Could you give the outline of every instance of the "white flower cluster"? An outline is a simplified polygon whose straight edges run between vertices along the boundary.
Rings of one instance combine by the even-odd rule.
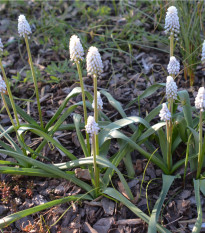
[[[205,61],[205,40],[204,40],[202,48],[202,57],[201,60],[203,64]]]
[[[177,99],[177,86],[175,82],[171,76],[169,76],[167,77],[166,88],[166,93],[167,99]]]
[[[101,97],[100,92],[97,91],[97,106],[98,110],[102,110],[103,108],[103,102]],[[94,108],[94,99],[92,104],[93,110]]]
[[[172,7],[169,7],[166,13],[165,24],[165,31],[166,35],[170,30],[170,34],[175,36],[176,38],[180,28],[178,13],[177,8],[174,6],[170,6]]]
[[[178,74],[180,69],[180,64],[178,60],[177,62],[177,59],[173,56],[171,56],[170,59],[169,63],[167,67],[167,68],[169,75],[176,75]]]
[[[1,74],[0,76],[0,92],[2,93],[6,93],[6,85],[4,79],[3,81]]]
[[[99,77],[102,73],[103,71],[103,65],[101,57],[99,52],[97,48],[92,46],[91,46],[88,51],[87,58],[86,56],[87,67],[87,71],[88,75],[92,75],[95,76],[99,75]]]
[[[79,61],[84,59],[84,51],[81,43],[79,38],[75,35],[73,35],[70,39],[69,47],[70,53],[70,57],[71,61],[77,62],[78,63]]]
[[[19,35],[25,38],[25,35],[28,35],[32,33],[31,30],[30,26],[24,15],[20,15],[18,19],[18,31]]]
[[[94,118],[93,116],[89,116],[87,120],[87,125],[85,125],[86,132],[92,136],[95,134],[98,134],[98,132],[100,128],[99,128],[97,123],[96,123]]]
[[[166,103],[163,103],[162,106],[162,110],[161,108],[159,116],[161,121],[169,121],[171,118],[171,114],[168,108],[167,107]]]
[[[3,44],[1,40],[1,37],[0,40],[0,55],[4,54],[3,53]]]
[[[205,89],[204,87],[200,87],[198,91],[198,93],[195,99],[195,107],[201,111],[203,112],[205,107]]]

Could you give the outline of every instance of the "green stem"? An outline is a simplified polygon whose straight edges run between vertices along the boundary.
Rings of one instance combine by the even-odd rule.
[[[185,163],[184,173],[183,182],[184,188],[185,186],[185,181],[187,169],[189,156],[189,148],[190,142],[192,135],[191,133],[188,139],[186,152]]]
[[[170,35],[170,57],[173,56],[174,52],[174,34]]]
[[[84,113],[84,117],[85,125],[87,125],[87,112],[86,105],[85,96],[84,85],[83,81],[81,68],[80,63],[75,62],[77,63],[76,64],[77,68],[80,81],[80,84],[82,93],[83,107]],[[86,140],[88,152],[90,155],[90,149],[89,136],[87,132],[86,133]]]
[[[202,151],[203,144],[202,143],[203,138],[202,131],[202,111],[200,111],[200,115],[199,128],[199,148],[198,159],[198,163],[197,172],[196,179],[199,179],[200,177],[202,166],[204,158]]]
[[[97,166],[96,157],[97,157],[96,154],[95,137],[96,139],[95,135],[95,133],[92,137],[92,141],[93,155],[94,171],[95,182],[95,186],[96,190],[95,189],[96,195],[97,196],[98,196],[99,188],[99,170]]]
[[[96,74],[93,78],[94,86],[94,114],[95,122],[98,123],[98,108],[97,104],[98,106],[97,101],[97,77]],[[95,138],[96,154],[99,155],[99,143],[98,136],[96,133]]]
[[[167,121],[167,164],[169,172],[171,171],[172,161],[171,151],[172,135],[172,124],[171,120],[169,121]]]
[[[28,38],[26,34],[25,37],[25,41],[28,54],[29,59],[29,63],[31,70],[33,78],[35,90],[37,102],[38,109],[39,115],[39,117],[42,129],[44,127],[43,124],[42,114],[41,109],[39,97],[38,87],[37,80],[35,74],[34,68],[32,60],[32,58],[29,45],[28,40]]]
[[[2,61],[0,58],[0,66],[3,76],[7,89],[7,90],[9,97],[12,107],[16,121],[18,129],[20,126],[20,125],[16,109],[13,98],[10,87],[5,71],[2,63]]]
[[[7,103],[6,103],[4,95],[2,93],[2,98],[4,102],[4,104],[6,108],[8,115],[10,114],[9,119],[10,117],[11,122],[14,127],[15,130],[18,136],[18,134],[17,130],[20,126],[20,123],[18,117],[17,112],[13,98],[9,83],[9,82],[6,75],[2,62],[1,57],[0,60],[0,66],[3,76],[6,86],[9,97],[11,104],[13,110],[17,125],[17,129],[15,123],[14,124],[13,119],[9,110]],[[20,138],[23,143],[24,143],[24,139],[22,134],[20,137]],[[27,154],[25,149],[22,149],[23,152],[26,156]]]
[[[3,93],[1,93],[2,99],[5,107],[8,115],[13,126],[16,132],[17,132],[17,129],[12,117],[9,109],[7,104]]]

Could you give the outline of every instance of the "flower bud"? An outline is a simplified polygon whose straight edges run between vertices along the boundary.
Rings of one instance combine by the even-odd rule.
[[[88,75],[96,76],[100,76],[102,74],[103,70],[103,65],[102,60],[97,48],[92,46],[92,47],[89,48],[88,53],[86,58],[87,66],[87,71]]]
[[[159,116],[161,121],[169,121],[171,118],[171,114],[167,107],[166,103],[163,103],[162,106],[162,110],[161,108]]]
[[[175,82],[171,76],[169,76],[167,77],[166,88],[166,93],[167,99],[173,99],[171,100],[177,99],[177,86]]]
[[[0,92],[2,93],[6,93],[6,85],[4,79],[3,81],[1,74],[0,76]]]
[[[100,128],[99,128],[97,123],[96,123],[94,118],[93,116],[89,116],[87,120],[87,125],[85,125],[86,132],[92,136],[95,134],[98,134],[98,132]]]
[[[200,87],[198,91],[198,93],[195,99],[195,105],[196,109],[201,109],[199,110],[203,112],[205,107],[205,91],[204,87]]]
[[[176,38],[179,32],[180,27],[178,13],[177,8],[174,6],[170,6],[172,7],[169,7],[166,13],[165,24],[165,33],[168,34],[166,33],[170,32],[170,35],[174,35]]]
[[[0,40],[0,55],[4,54],[3,53],[3,44],[1,40],[1,37]]]
[[[71,61],[77,62],[78,63],[79,61],[84,59],[84,51],[81,43],[79,38],[75,35],[73,35],[70,39],[69,47],[70,53],[70,57]]]
[[[180,64],[174,56],[171,56],[170,59],[169,63],[167,68],[169,75],[177,75],[179,72],[180,68]]]
[[[20,15],[18,19],[18,31],[19,35],[25,38],[25,35],[28,35],[32,33],[31,30],[30,26],[24,15]]]
[[[101,97],[100,92],[97,91],[97,108],[98,110],[102,110],[103,108],[103,102]],[[95,106],[94,99],[92,104],[93,110],[94,108],[94,104]]]

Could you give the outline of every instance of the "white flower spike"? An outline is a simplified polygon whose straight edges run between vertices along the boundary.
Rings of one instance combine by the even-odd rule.
[[[6,85],[4,79],[3,81],[1,74],[0,76],[0,92],[5,94],[6,92]]]
[[[161,108],[159,116],[161,121],[169,121],[171,118],[171,114],[167,107],[166,103],[163,103],[162,106],[162,110]]]
[[[30,26],[24,15],[20,15],[18,19],[18,32],[20,36],[25,38],[26,34],[27,36],[30,35],[32,33],[31,30]]]
[[[174,6],[170,6],[172,7],[169,7],[166,13],[165,24],[165,33],[168,34],[166,33],[170,32],[170,34],[175,36],[176,38],[180,28],[178,13],[177,8]]]
[[[0,40],[0,55],[4,54],[3,53],[3,44],[1,40],[1,37]]]
[[[205,63],[205,40],[204,40],[202,48],[202,58],[201,59],[202,63]]]
[[[205,89],[204,87],[200,87],[198,91],[198,93],[195,99],[195,105],[196,109],[201,109],[199,110],[203,112],[205,107]]]
[[[71,61],[73,61],[79,63],[79,61],[84,59],[84,51],[81,43],[79,38],[75,35],[73,35],[70,39],[69,47],[70,53],[70,57]]]
[[[100,92],[97,91],[97,106],[98,110],[102,110],[103,108],[103,102],[101,97]],[[94,99],[92,104],[93,110],[94,108]]]
[[[100,76],[102,74],[103,70],[103,65],[101,57],[99,52],[97,48],[92,46],[91,46],[88,51],[87,58],[86,56],[87,67],[87,71],[88,75],[96,76]]]
[[[95,122],[95,120],[93,116],[89,116],[87,120],[87,125],[85,125],[86,132],[92,136],[95,134],[98,134],[98,131],[101,129],[97,126],[99,125]]]
[[[178,74],[180,69],[180,64],[178,60],[177,62],[177,59],[173,56],[171,56],[170,59],[169,63],[167,67],[167,68],[169,75],[176,75]]]
[[[171,76],[169,76],[167,77],[166,88],[166,93],[167,99],[171,99],[173,100],[177,99],[177,86],[175,82]]]

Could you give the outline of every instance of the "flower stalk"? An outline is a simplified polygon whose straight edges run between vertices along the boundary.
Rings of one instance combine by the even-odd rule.
[[[12,107],[16,121],[17,125],[17,129],[18,127],[19,129],[20,125],[18,117],[17,112],[13,98],[10,87],[5,71],[3,66],[1,58],[0,59],[0,66],[3,76],[6,86],[9,97]],[[4,99],[5,101],[5,98]],[[6,105],[5,106],[6,108]]]
[[[42,115],[40,103],[39,94],[37,81],[34,69],[32,58],[31,54],[28,40],[28,36],[26,34],[25,37],[25,41],[28,55],[29,59],[29,63],[31,70],[32,75],[34,83],[35,91],[36,95],[37,103],[38,110],[40,123],[42,128],[44,128]]]
[[[98,123],[98,109],[97,94],[97,77],[95,76],[93,77],[94,87],[94,114],[95,122]],[[99,143],[98,136],[96,133],[95,138],[96,154],[99,155]]]
[[[170,36],[170,57],[172,57],[174,53],[174,36],[172,33]]]
[[[199,179],[200,177],[202,167],[204,159],[203,151],[202,147],[203,149],[203,142],[202,144],[203,136],[202,121],[202,117],[203,111],[200,111],[199,127],[199,146],[198,159],[198,163],[197,172],[196,179]]]
[[[96,136],[98,133],[99,129],[98,125],[95,121],[94,117],[93,116],[89,116],[88,118],[87,125],[85,125],[86,132],[90,134],[91,135],[92,145],[93,162],[94,166],[95,185],[96,191],[96,196],[98,195],[99,191],[99,178],[100,174],[99,173],[99,169],[98,169],[96,160],[98,153],[97,155],[96,146]]]
[[[84,113],[84,117],[85,125],[87,125],[87,112],[86,103],[85,96],[84,85],[83,81],[82,74],[81,66],[79,62],[76,62],[76,64],[77,68],[80,81],[80,84],[82,93],[83,107]],[[88,153],[90,154],[90,148],[89,135],[86,131],[86,141]]]

